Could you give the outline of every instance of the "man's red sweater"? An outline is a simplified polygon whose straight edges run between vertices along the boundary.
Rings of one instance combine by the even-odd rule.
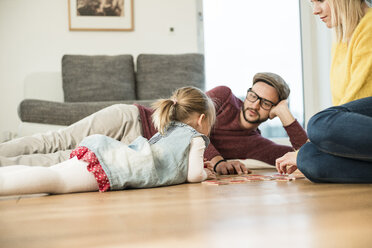
[[[208,161],[219,155],[226,159],[256,159],[274,165],[276,159],[282,156],[286,153],[295,149],[299,149],[307,140],[307,135],[305,131],[296,120],[288,126],[284,127],[289,137],[293,147],[281,145],[275,143],[261,136],[260,132],[257,128],[251,130],[242,128],[239,123],[240,113],[243,102],[233,94],[229,88],[225,86],[219,86],[205,93],[214,101],[216,108],[216,122],[211,131],[210,138],[211,143],[207,148],[204,155]],[[139,109],[143,132],[143,136],[148,139],[152,137],[157,131],[153,125],[151,117],[153,110],[149,108],[140,105],[136,105]]]

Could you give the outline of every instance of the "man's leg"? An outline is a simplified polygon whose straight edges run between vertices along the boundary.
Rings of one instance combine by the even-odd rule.
[[[65,153],[61,154],[55,152],[69,150],[73,149],[86,137],[93,134],[102,134],[126,143],[129,143],[142,134],[142,129],[138,109],[135,105],[117,104],[101,110],[65,128],[56,131],[19,138],[0,144],[0,165],[9,165],[13,159],[15,164],[38,165],[45,165],[45,161],[49,165],[58,163],[66,159]],[[39,156],[24,157],[21,155],[27,155],[29,154],[38,154]]]
[[[332,107],[318,113],[311,118],[308,124],[308,136],[311,142],[321,151],[337,156],[357,159],[367,161],[372,161],[372,97],[357,100],[340,106]]]
[[[312,143],[308,142],[300,148],[297,158],[297,165],[299,170],[310,180],[317,183],[372,183],[372,165],[370,162],[335,156],[321,151]]]
[[[70,158],[70,154],[72,150],[66,150],[64,151],[59,151],[54,153],[44,154],[31,154],[21,155],[13,157],[4,157],[0,156],[0,166],[17,165],[39,166],[48,166],[68,160]]]

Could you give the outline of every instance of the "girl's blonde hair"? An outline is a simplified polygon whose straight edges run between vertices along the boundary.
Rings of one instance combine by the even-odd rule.
[[[173,94],[169,99],[161,99],[151,105],[155,110],[152,116],[152,119],[155,127],[162,135],[171,121],[177,121],[187,123],[188,120],[193,113],[197,113],[205,115],[211,127],[214,123],[216,118],[215,109],[214,105],[211,99],[203,92],[199,89],[194,87],[184,87],[176,90]]]
[[[330,6],[332,17],[332,23],[335,24],[334,29],[337,42],[344,42],[348,43],[350,40],[354,31],[362,18],[365,14],[365,8],[366,4],[365,0],[327,0]]]

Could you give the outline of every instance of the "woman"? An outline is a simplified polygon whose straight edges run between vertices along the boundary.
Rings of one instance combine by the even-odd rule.
[[[281,173],[291,173],[298,168],[308,178],[314,182],[366,183],[372,183],[372,45],[372,10],[364,0],[324,0],[322,1],[312,1],[314,14],[319,16],[328,28],[333,28],[335,35],[335,42],[332,48],[332,61],[330,77],[331,83],[332,101],[335,106],[322,111],[311,118],[308,125],[308,133],[309,141],[297,152],[288,153],[276,160],[277,170]]]

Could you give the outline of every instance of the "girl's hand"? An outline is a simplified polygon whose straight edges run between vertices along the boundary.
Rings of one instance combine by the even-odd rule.
[[[213,166],[211,162],[210,161],[206,161],[206,159],[204,159],[204,168],[207,168],[213,171]]]
[[[283,156],[277,159],[276,160],[276,167],[277,171],[281,174],[290,174],[294,172],[297,168],[297,163],[296,161],[297,157],[297,153],[295,152],[288,152]]]
[[[216,179],[217,178],[215,173],[211,170],[207,168],[204,168],[204,169],[207,174],[207,180],[210,179]]]
[[[206,161],[204,158],[204,169],[207,175],[207,180],[210,179],[216,179],[216,175],[213,170],[213,166],[211,162],[210,161]]]

